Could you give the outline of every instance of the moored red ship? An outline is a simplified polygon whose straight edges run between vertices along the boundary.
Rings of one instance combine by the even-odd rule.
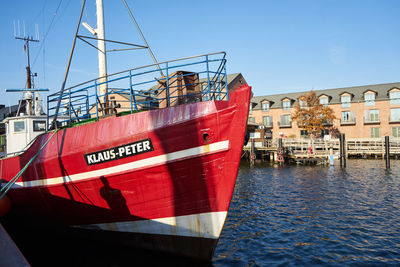
[[[225,53],[216,53],[153,64],[99,78],[59,92],[48,97],[46,120],[40,120],[48,128],[53,124],[56,129],[44,131],[33,139],[24,152],[7,151],[8,155],[0,160],[2,185],[9,190],[7,195],[11,201],[11,216],[33,220],[38,220],[42,223],[98,233],[103,233],[112,238],[116,236],[121,243],[207,260],[211,259],[227,215],[237,175],[247,121],[251,89],[247,84],[232,89],[228,87]],[[8,134],[12,135],[23,126],[18,122],[24,121],[25,134],[31,128],[30,123],[37,123],[38,119],[26,115],[7,119]],[[108,91],[101,93],[96,90],[105,85]],[[153,78],[159,72],[164,75]]]

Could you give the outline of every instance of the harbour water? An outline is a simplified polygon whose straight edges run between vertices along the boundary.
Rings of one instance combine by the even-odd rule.
[[[24,239],[23,246],[30,242],[35,249],[23,250],[33,266],[158,266],[162,265],[183,266],[353,266],[400,266],[400,161],[392,160],[392,169],[386,172],[384,160],[363,160],[348,160],[346,169],[342,169],[338,166],[331,167],[315,166],[290,166],[276,167],[263,163],[250,167],[246,161],[241,164],[235,190],[227,220],[220,238],[212,263],[195,262],[185,259],[151,252],[101,245],[94,242],[71,242],[58,237],[51,241],[44,241],[39,232],[36,238]]]
[[[338,167],[306,166],[267,167],[263,164],[250,168],[247,163],[241,165],[236,186],[227,221],[219,242],[213,262],[215,266],[363,266],[400,265],[400,161],[392,161],[392,169],[386,172],[384,160],[348,160],[346,170]]]

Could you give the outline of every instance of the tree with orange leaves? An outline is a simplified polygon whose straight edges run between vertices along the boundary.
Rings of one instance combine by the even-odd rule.
[[[321,104],[318,97],[314,91],[311,91],[300,96],[295,106],[295,111],[292,119],[297,122],[298,127],[302,129],[307,130],[308,134],[314,137],[318,136],[321,131],[325,129],[329,129],[328,125],[332,125],[336,117],[333,110],[329,107]]]

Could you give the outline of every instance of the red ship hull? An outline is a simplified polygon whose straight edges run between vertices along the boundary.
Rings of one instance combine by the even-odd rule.
[[[52,138],[8,193],[12,203],[12,213],[20,218],[33,219],[50,224],[102,232],[109,236],[117,236],[126,243],[210,261],[229,208],[238,170],[247,121],[251,87],[244,85],[230,94],[230,101],[213,101],[196,103],[104,119],[97,122],[60,130]],[[26,152],[18,156],[0,160],[2,165],[1,175],[3,184],[13,178],[51,136],[50,132],[39,137]]]

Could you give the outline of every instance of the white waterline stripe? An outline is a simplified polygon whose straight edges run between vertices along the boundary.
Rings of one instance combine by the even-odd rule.
[[[188,215],[185,216],[169,217],[150,220],[145,220],[121,222],[107,223],[84,225],[77,225],[72,227],[95,230],[100,230],[137,233],[163,235],[186,236],[191,237],[210,238],[215,239],[219,238],[223,226],[227,215],[227,211],[222,211],[218,212],[212,212]]]
[[[62,177],[51,178],[39,180],[20,182],[14,183],[13,188],[44,186],[60,184],[79,181],[97,177],[120,173],[134,170],[152,167],[179,160],[218,152],[229,149],[229,140],[227,140],[218,142],[201,146],[179,151],[161,155],[115,166],[88,172],[80,173]]]

